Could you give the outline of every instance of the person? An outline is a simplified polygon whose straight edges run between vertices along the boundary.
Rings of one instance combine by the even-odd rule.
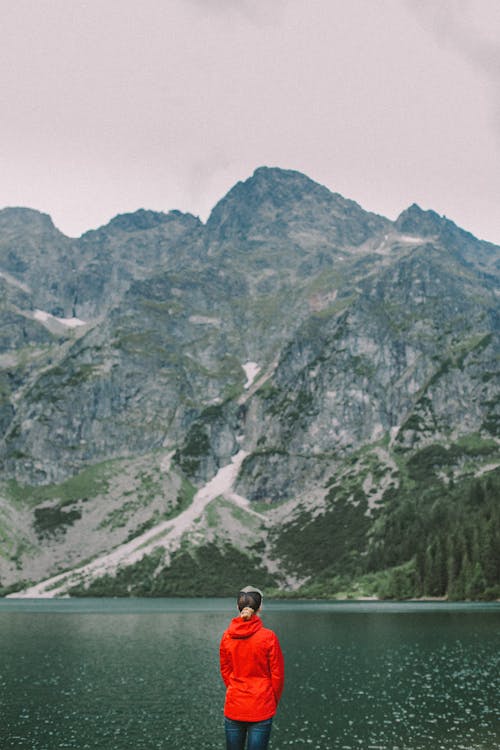
[[[278,637],[272,630],[265,628],[259,616],[263,598],[262,592],[256,586],[247,586],[238,592],[237,605],[240,614],[232,619],[220,642],[220,670],[226,689],[224,715],[226,750],[244,750],[247,740],[247,750],[264,750],[268,747],[273,719],[284,688],[284,661]]]

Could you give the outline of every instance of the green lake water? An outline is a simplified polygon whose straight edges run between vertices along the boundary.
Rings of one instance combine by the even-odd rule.
[[[221,635],[233,614],[234,602],[223,599],[164,599],[142,600],[104,599],[24,600],[0,599],[0,748],[30,750],[69,748],[100,750],[194,750],[224,748],[222,713],[224,691],[218,670],[218,646]],[[261,619],[278,634],[286,658],[286,687],[273,729],[271,749],[306,748],[345,750],[495,750],[500,747],[500,604],[266,602]]]

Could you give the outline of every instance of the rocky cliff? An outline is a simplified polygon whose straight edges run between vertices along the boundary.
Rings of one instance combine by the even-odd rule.
[[[315,595],[408,595],[493,596],[499,594],[498,295],[500,248],[480,241],[445,218],[413,205],[394,222],[370,213],[297,172],[260,167],[250,179],[237,184],[214,208],[206,224],[187,214],[143,211],[116,217],[107,226],[72,240],[61,235],[48,217],[25,208],[0,211],[0,431],[0,582],[5,589],[41,594],[164,594],[229,593],[251,574],[278,590]]]

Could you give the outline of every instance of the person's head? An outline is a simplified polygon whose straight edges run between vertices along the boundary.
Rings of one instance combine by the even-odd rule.
[[[237,605],[242,619],[247,620],[260,610],[262,605],[263,595],[259,589],[253,586],[247,586],[239,591],[237,599]]]

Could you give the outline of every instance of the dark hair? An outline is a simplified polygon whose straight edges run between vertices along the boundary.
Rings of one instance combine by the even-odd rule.
[[[240,612],[246,607],[250,607],[256,612],[258,611],[261,605],[262,601],[262,597],[260,593],[256,591],[245,592],[241,591],[238,593],[237,604],[238,608]]]

